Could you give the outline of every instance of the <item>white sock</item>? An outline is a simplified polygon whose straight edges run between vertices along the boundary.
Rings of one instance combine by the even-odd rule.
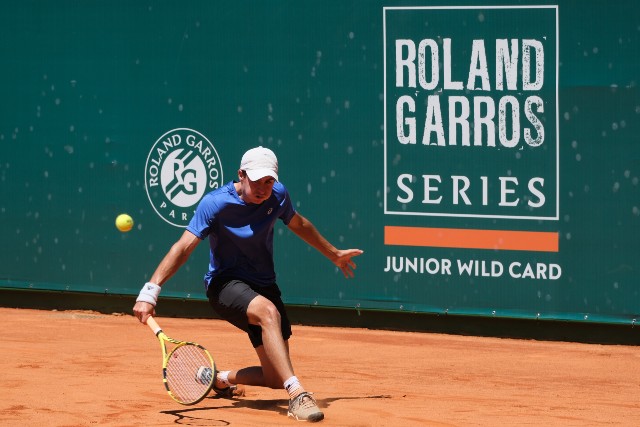
[[[298,395],[303,389],[297,377],[296,376],[292,376],[284,382],[284,387],[285,389],[288,393],[291,399],[292,399]]]
[[[220,371],[218,374],[217,379],[225,385],[227,386],[231,386],[232,384],[229,382],[228,377],[230,371]]]

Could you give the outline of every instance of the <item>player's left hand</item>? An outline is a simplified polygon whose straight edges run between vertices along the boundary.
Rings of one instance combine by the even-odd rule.
[[[333,262],[343,273],[346,278],[354,277],[354,270],[356,269],[356,265],[352,258],[360,255],[364,252],[359,249],[348,249],[346,250],[339,250],[336,257]]]

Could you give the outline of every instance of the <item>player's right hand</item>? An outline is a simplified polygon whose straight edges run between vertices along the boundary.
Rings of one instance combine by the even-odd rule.
[[[149,316],[155,315],[155,307],[151,304],[143,301],[139,301],[134,305],[133,310],[134,314],[138,319],[141,323],[145,324]]]

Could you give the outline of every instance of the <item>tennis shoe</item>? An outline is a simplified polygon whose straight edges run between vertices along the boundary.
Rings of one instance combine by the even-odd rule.
[[[225,398],[232,398],[245,395],[245,391],[244,386],[232,385],[222,388],[215,387],[215,381],[212,388],[216,395],[216,397]],[[212,369],[205,366],[201,366],[198,370],[196,376],[196,381],[202,384],[207,385],[211,382],[212,378]]]
[[[212,379],[212,369],[209,367],[204,366],[200,366],[196,374],[195,380],[200,383],[206,385],[210,384]]]
[[[234,397],[243,396],[245,395],[245,390],[243,386],[235,385],[231,385],[224,388],[218,388],[214,384],[213,389],[216,394],[216,397],[220,398],[224,398],[233,399]]]
[[[289,402],[288,415],[289,416],[299,421],[317,422],[323,420],[324,414],[320,410],[315,399],[312,397],[311,393],[303,392]]]

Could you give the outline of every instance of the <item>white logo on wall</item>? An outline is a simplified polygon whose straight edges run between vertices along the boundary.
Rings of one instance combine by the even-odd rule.
[[[150,150],[145,167],[145,180],[148,198],[155,211],[163,220],[177,227],[186,227],[189,222],[198,203],[206,193],[220,187],[223,181],[221,160],[213,144],[202,133],[186,128],[178,128],[167,132],[158,139]]]

